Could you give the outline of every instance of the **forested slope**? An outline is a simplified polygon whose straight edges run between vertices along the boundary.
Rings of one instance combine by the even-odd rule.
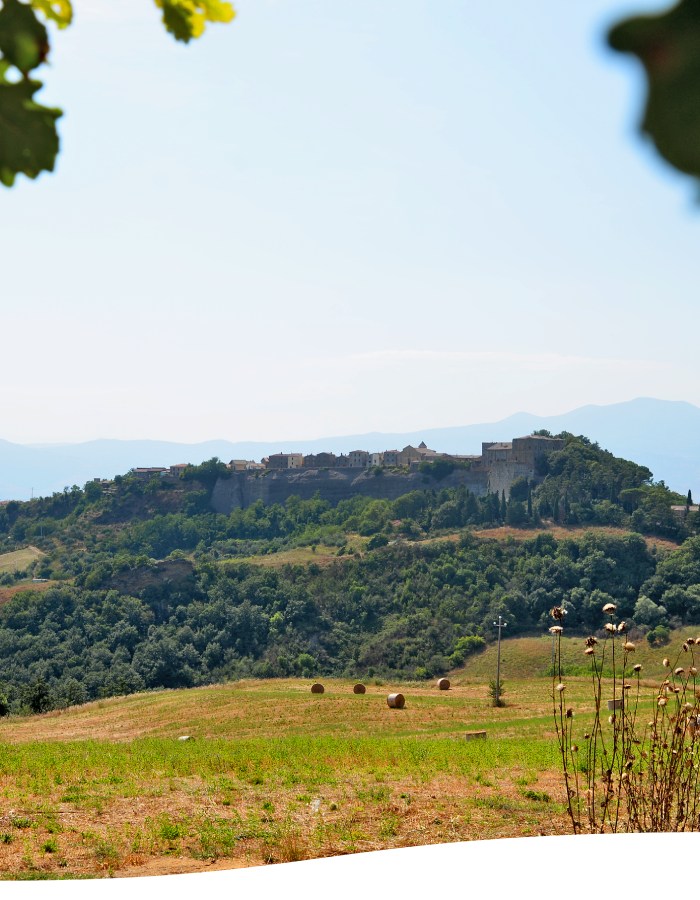
[[[0,514],[1,551],[10,552],[28,544],[37,547],[29,566],[0,576],[0,710],[42,710],[100,697],[152,688],[190,686],[243,676],[323,675],[430,677],[456,667],[493,637],[493,620],[500,614],[507,618],[509,635],[545,630],[552,605],[566,606],[568,629],[596,630],[601,606],[611,600],[639,635],[663,642],[669,626],[700,622],[700,545],[694,513],[678,518],[670,505],[687,500],[654,483],[648,470],[610,455],[585,439],[568,436],[564,450],[548,457],[541,485],[514,484],[509,501],[494,494],[480,499],[461,489],[441,489],[439,471],[426,470],[428,486],[391,502],[359,498],[333,506],[321,498],[266,507],[261,504],[223,516],[208,510],[208,496],[223,466],[215,460],[193,468],[180,483],[141,482],[126,476],[107,488],[94,484],[23,504],[7,504]],[[533,532],[525,541],[480,538],[480,529],[506,523]],[[642,532],[677,540],[679,550],[659,550]],[[559,539],[544,530],[555,522],[579,527]],[[306,553],[304,565],[285,564],[297,548]],[[279,566],[258,565],[279,555]]]

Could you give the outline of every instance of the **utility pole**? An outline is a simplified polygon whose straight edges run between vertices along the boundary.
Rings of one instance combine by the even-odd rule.
[[[494,627],[498,628],[497,659],[497,671],[495,697],[495,706],[500,706],[501,685],[500,678],[500,663],[501,641],[502,628],[507,627],[507,622],[504,622],[501,615],[499,614],[497,623],[493,623]]]

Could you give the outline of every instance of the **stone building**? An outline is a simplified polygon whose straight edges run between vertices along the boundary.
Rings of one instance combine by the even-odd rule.
[[[267,459],[267,468],[272,469],[295,469],[302,468],[303,464],[303,455],[300,453],[279,453],[271,455]]]

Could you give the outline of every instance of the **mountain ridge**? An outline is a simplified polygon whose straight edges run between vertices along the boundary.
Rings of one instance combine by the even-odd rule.
[[[18,444],[0,438],[0,499],[24,499],[53,493],[73,484],[81,485],[95,477],[110,478],[137,466],[166,466],[183,462],[199,463],[215,455],[226,461],[233,458],[258,459],[275,452],[318,452],[325,449],[339,454],[362,448],[374,452],[425,442],[435,450],[451,453],[480,453],[482,441],[504,441],[544,428],[554,433],[562,431],[583,434],[615,454],[633,460],[650,468],[656,481],[662,480],[674,490],[684,493],[690,488],[700,495],[700,460],[693,448],[700,445],[700,408],[686,401],[670,401],[644,397],[609,405],[589,404],[562,414],[542,416],[520,411],[497,421],[458,426],[418,429],[401,432],[372,432],[307,439],[260,441],[229,441],[224,439],[187,443],[153,439],[133,440],[100,438],[72,444]]]

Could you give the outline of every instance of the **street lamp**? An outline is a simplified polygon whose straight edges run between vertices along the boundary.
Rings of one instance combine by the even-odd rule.
[[[495,621],[493,624],[498,630],[497,657],[497,673],[495,689],[495,706],[500,706],[501,685],[500,678],[500,659],[501,637],[502,628],[507,627],[507,622],[504,622],[501,615],[499,614],[497,624]]]

